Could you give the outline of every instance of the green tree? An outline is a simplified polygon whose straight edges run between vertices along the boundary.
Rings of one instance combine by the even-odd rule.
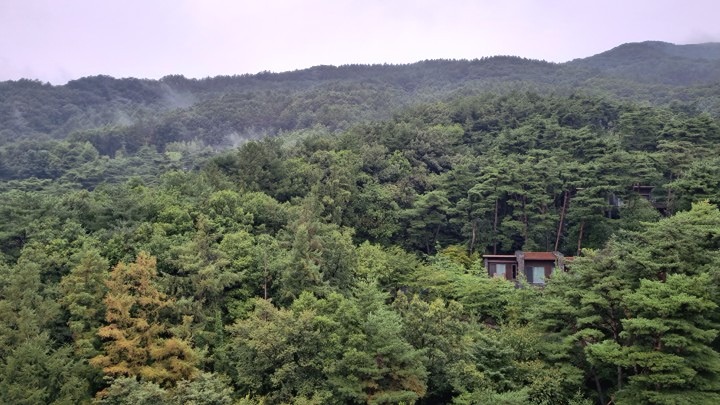
[[[290,249],[290,262],[288,267],[278,275],[278,287],[282,300],[289,301],[297,297],[304,291],[311,291],[323,296],[333,290],[347,292],[353,283],[353,278],[357,269],[357,257],[352,240],[352,229],[340,227],[332,223],[328,224],[321,222],[317,219],[317,211],[319,207],[314,203],[316,199],[311,195],[300,208],[299,218],[290,225],[286,235]]]
[[[709,315],[718,308],[710,298],[714,294],[710,275],[693,276],[675,274],[668,276],[667,281],[642,280],[639,289],[623,298],[623,305],[630,314],[627,319],[623,319],[622,345],[609,341],[588,347],[589,362],[609,363],[625,368],[629,374],[628,383],[617,392],[617,401],[622,403],[695,404],[710,404],[720,401],[720,354],[709,345],[716,339],[718,325]]]
[[[234,403],[233,398],[234,391],[229,383],[229,379],[225,376],[213,373],[201,373],[192,380],[182,380],[178,382],[176,387],[170,391],[171,403],[179,405],[199,405],[203,404],[210,405],[230,405]]]
[[[86,403],[90,397],[90,385],[87,377],[93,374],[81,360],[73,356],[71,346],[62,346],[63,335],[58,332],[54,334],[55,340],[50,339],[50,333],[64,330],[57,325],[63,320],[60,314],[60,308],[50,294],[49,287],[41,282],[41,268],[31,259],[39,257],[35,251],[31,254],[23,254],[14,267],[0,265],[0,316],[3,320],[0,324],[0,403],[26,404],[47,403]]]
[[[330,394],[325,386],[320,359],[323,337],[314,325],[315,315],[313,311],[296,311],[276,308],[269,301],[257,299],[253,301],[255,308],[245,319],[238,320],[227,328],[231,335],[228,350],[232,364],[229,373],[240,394],[261,395],[271,402],[286,402],[298,398],[330,399]]]
[[[103,300],[106,293],[105,281],[108,274],[109,262],[101,256],[97,250],[90,248],[76,255],[78,263],[60,282],[60,289],[63,294],[60,303],[70,314],[68,325],[73,335],[73,339],[76,355],[88,359],[95,356],[99,347],[99,342],[97,338],[97,330],[102,323],[105,311]]]
[[[112,384],[106,389],[103,396],[96,402],[105,405],[169,405],[170,403],[167,398],[168,394],[166,390],[161,387],[156,383],[147,381],[145,382],[140,382],[134,377],[120,377],[113,380]]]
[[[464,321],[465,315],[462,306],[455,302],[446,302],[440,299],[436,299],[429,303],[423,301],[417,295],[409,297],[404,294],[399,294],[392,307],[403,317],[403,335],[414,348],[421,351],[424,365],[428,373],[427,394],[422,399],[423,403],[449,402],[455,395],[481,387],[490,390],[497,388],[483,373],[483,368],[489,364],[479,364],[479,359],[474,352],[475,343],[479,341],[477,333],[478,329],[476,324]],[[500,375],[501,370],[492,370],[496,377]]]
[[[90,403],[90,388],[89,383],[85,378],[88,373],[87,366],[72,356],[72,349],[68,346],[57,349],[52,349],[53,343],[48,337],[47,333],[39,333],[18,344],[0,363],[0,403],[7,404],[30,405],[42,403],[53,404],[75,404]]]
[[[403,212],[408,224],[406,231],[408,235],[408,240],[410,245],[421,249],[426,253],[430,255],[441,236],[441,231],[448,225],[448,211],[451,205],[443,191],[432,191],[425,194],[421,195],[411,208]]]

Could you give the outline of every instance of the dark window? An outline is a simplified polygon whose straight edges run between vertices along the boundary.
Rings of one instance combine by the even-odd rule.
[[[529,283],[536,284],[545,284],[545,267],[541,266],[527,266],[525,270],[527,279]]]

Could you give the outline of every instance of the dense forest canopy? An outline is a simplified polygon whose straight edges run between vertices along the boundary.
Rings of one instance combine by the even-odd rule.
[[[712,404],[720,402],[720,272],[720,48],[717,44],[683,45],[649,42],[622,46],[589,58],[560,65],[505,56],[472,61],[427,61],[409,65],[323,66],[300,71],[202,79],[168,76],[159,81],[91,76],[58,87],[27,80],[0,83],[0,342],[0,403],[214,404],[437,403],[476,404]],[[481,255],[520,251],[558,251],[574,257],[567,272],[555,271],[543,289],[488,276]]]

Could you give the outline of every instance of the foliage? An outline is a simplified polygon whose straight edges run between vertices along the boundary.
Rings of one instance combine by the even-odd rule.
[[[196,374],[195,362],[196,355],[189,343],[180,337],[169,334],[168,325],[163,323],[162,311],[167,309],[173,303],[155,286],[156,268],[156,260],[142,251],[134,263],[128,264],[120,263],[114,267],[106,283],[108,289],[104,301],[106,308],[106,325],[99,328],[98,335],[104,340],[103,353],[91,358],[91,364],[102,368],[105,374],[112,377],[128,376],[139,377],[144,381],[168,383],[192,377]]]
[[[460,404],[717,403],[720,390],[718,315],[720,278],[719,145],[717,60],[683,48],[649,42],[563,65],[504,57],[470,61],[429,61],[403,66],[318,67],[303,71],[193,80],[171,75],[158,81],[93,77],[55,87],[27,81],[0,83],[0,342],[0,403],[106,403],[110,404],[275,403],[456,403]],[[555,272],[543,289],[487,276],[482,254],[511,254],[515,251],[558,251],[568,256],[568,272]],[[689,67],[688,54],[699,60],[693,78],[675,69]]]

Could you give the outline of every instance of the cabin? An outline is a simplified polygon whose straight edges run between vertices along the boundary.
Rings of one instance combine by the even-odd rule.
[[[529,283],[535,285],[544,285],[546,280],[550,278],[555,270],[558,269],[565,271],[566,262],[573,258],[563,256],[560,252],[532,252],[517,251],[513,255],[501,255],[493,254],[483,255],[484,264],[489,276],[494,277],[504,278],[510,281],[517,281],[519,278],[519,274],[523,274]]]
[[[637,183],[633,185],[632,190],[638,194],[643,198],[651,202],[655,201],[654,200],[652,196],[652,192],[655,187],[651,185],[642,185],[638,183]]]
[[[656,209],[664,216],[668,216],[667,205],[665,202],[656,200],[652,195],[652,191],[654,190],[655,186],[649,185],[642,185],[638,183],[633,185],[632,190],[651,203],[655,209]]]

